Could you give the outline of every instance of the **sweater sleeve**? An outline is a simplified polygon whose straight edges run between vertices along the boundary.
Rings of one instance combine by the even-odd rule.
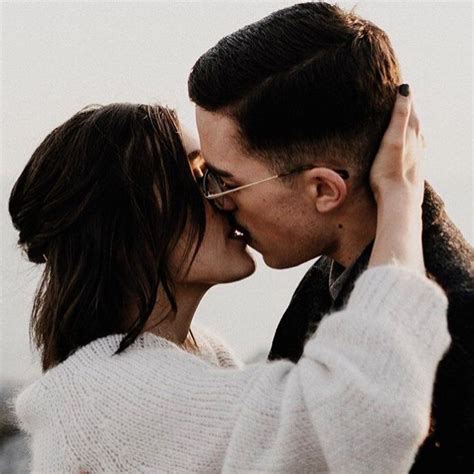
[[[437,365],[449,343],[446,320],[447,299],[436,284],[404,269],[388,266],[367,270],[359,279],[345,309],[322,321],[316,334],[306,344],[303,356],[297,364],[282,360],[235,369],[213,367],[184,352],[165,351],[158,364],[150,362],[152,355],[147,348],[123,358],[123,366],[111,365],[108,373],[100,374],[101,392],[87,408],[89,429],[97,439],[98,454],[116,458],[117,470],[135,472],[155,468],[159,458],[159,472],[274,472],[399,473],[408,471],[419,445],[427,434],[433,383]],[[88,470],[95,472],[92,460]],[[89,459],[94,460],[94,453],[88,452]]]

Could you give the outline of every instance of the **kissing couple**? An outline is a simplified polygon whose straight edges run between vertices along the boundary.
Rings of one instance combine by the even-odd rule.
[[[323,2],[299,4],[276,12],[223,38],[197,60],[189,76],[189,95],[195,106],[199,138],[181,126],[174,110],[161,105],[123,103],[86,107],[52,131],[36,149],[11,191],[9,209],[20,247],[30,261],[45,267],[32,309],[31,334],[41,356],[43,375],[19,394],[14,408],[22,428],[31,435],[32,471],[44,473],[330,472],[334,473],[471,472],[474,428],[473,332],[473,250],[445,214],[442,201],[423,178],[422,167],[425,145],[409,85],[403,84],[400,68],[387,35],[375,25],[336,6]],[[302,280],[279,324],[266,362],[244,366],[220,338],[192,321],[199,302],[212,286],[249,277],[255,267],[247,246],[258,250],[271,268],[288,268],[320,257]]]

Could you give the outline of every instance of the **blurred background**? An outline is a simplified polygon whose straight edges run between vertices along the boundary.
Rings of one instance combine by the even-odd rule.
[[[1,87],[1,245],[0,396],[3,402],[0,414],[0,472],[26,472],[25,449],[7,418],[5,400],[40,374],[38,359],[28,342],[28,323],[32,300],[42,268],[28,263],[16,248],[17,236],[9,219],[7,203],[12,186],[34,150],[51,130],[87,104],[118,102],[159,102],[177,109],[181,122],[194,129],[194,110],[187,97],[187,76],[196,59],[223,36],[280,8],[296,3],[288,1],[230,2],[128,2],[64,1],[60,2],[3,2],[1,6]],[[400,61],[405,81],[411,85],[428,145],[425,171],[428,179],[444,200],[449,215],[472,244],[473,240],[472,86],[473,80],[472,28],[472,2],[337,2],[342,7],[351,9],[380,26],[388,33]],[[242,282],[218,286],[211,290],[200,306],[196,321],[208,326],[223,337],[245,361],[260,360],[266,356],[276,327],[299,281],[312,262],[287,270],[270,270],[256,255],[258,270],[252,277]]]

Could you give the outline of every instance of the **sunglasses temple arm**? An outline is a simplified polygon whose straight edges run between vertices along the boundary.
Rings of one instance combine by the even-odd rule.
[[[251,183],[231,189],[220,193],[210,194],[204,197],[209,200],[217,199],[224,196],[232,193],[238,191],[248,188],[252,186],[272,180],[277,178],[281,176],[279,175],[275,175],[270,177],[269,177],[259,181]]]

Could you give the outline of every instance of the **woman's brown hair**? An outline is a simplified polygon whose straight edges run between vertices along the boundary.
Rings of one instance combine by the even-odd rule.
[[[64,360],[79,348],[98,338],[120,332],[126,332],[116,353],[124,351],[141,333],[155,305],[160,286],[176,312],[169,256],[186,227],[187,243],[182,263],[198,250],[204,234],[205,216],[203,201],[193,178],[182,141],[175,112],[165,107],[134,104],[113,104],[106,106],[88,106],[50,133],[35,151],[14,186],[9,201],[9,210],[14,226],[19,232],[18,243],[31,262],[46,264],[34,301],[30,328],[31,338],[41,353],[43,371],[53,367]],[[125,310],[131,303],[139,309],[135,321],[126,322]]]

